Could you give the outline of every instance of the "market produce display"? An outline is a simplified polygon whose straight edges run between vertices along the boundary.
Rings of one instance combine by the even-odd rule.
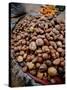
[[[14,58],[16,61],[21,67],[23,72],[31,74],[32,76],[37,78],[38,79],[44,81],[42,80],[47,80],[48,83],[46,84],[50,83],[48,84],[57,84],[64,83],[65,75],[65,23],[64,21],[60,21],[55,17],[57,16],[47,17],[43,15],[31,16],[33,15],[27,15],[22,19],[20,20],[14,29],[14,30],[11,31],[11,48],[12,56],[14,56],[10,58]]]

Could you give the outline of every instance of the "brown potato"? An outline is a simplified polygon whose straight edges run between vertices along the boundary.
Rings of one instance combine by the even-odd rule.
[[[42,56],[44,60],[49,58],[48,54],[47,53],[43,53]]]
[[[49,53],[50,51],[51,50],[47,47],[49,46],[42,46],[42,51],[45,52]]]
[[[37,46],[41,46],[44,45],[44,41],[40,38],[36,40],[36,44]]]
[[[42,72],[47,70],[47,65],[45,64],[41,64],[39,70]]]
[[[30,71],[32,69],[35,67],[34,63],[30,62],[27,62],[27,65]]]
[[[59,57],[57,60],[56,58],[53,62],[54,65],[59,65],[61,60],[60,59]]]
[[[43,61],[42,57],[37,57],[37,62],[42,63]]]
[[[55,67],[49,67],[48,70],[48,74],[51,76],[56,76],[57,75],[57,71]]]
[[[36,48],[36,43],[35,42],[31,42],[29,45],[29,49],[34,51],[35,49],[36,51],[37,46]]]
[[[22,62],[23,61],[23,57],[22,56],[18,56],[17,59],[18,62]]]
[[[37,78],[42,79],[43,77],[43,73],[39,72],[37,72]]]

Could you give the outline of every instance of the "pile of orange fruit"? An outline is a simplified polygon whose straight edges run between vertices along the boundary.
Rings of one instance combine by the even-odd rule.
[[[40,11],[40,13],[45,15],[46,16],[51,16],[55,15],[58,11],[58,10],[55,6],[51,5],[47,5],[45,6],[41,6]]]

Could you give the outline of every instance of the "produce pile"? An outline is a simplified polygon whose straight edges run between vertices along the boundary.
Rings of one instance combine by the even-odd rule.
[[[19,22],[16,26],[14,30],[11,31],[11,58],[14,58],[18,63],[21,67],[23,71],[23,72],[28,73],[29,73],[34,76],[41,80],[45,80],[45,79],[49,81],[49,82],[53,84],[58,83],[64,83],[65,73],[64,75],[65,69],[65,25],[64,21],[61,21],[59,20],[55,17],[45,17],[44,15],[32,16],[28,15],[26,16],[22,19]]]
[[[57,10],[59,9],[52,5],[44,5],[46,6],[41,6],[40,10],[40,14],[41,13],[46,16],[55,16],[53,15],[58,14],[59,11]]]

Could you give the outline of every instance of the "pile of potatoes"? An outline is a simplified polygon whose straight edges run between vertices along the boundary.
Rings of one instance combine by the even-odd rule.
[[[52,83],[54,83],[53,77],[57,76],[61,76],[59,77],[63,78],[66,76],[64,75],[65,69],[65,25],[64,21],[58,20],[55,15],[55,17],[46,17],[43,15],[40,15],[36,16],[26,16],[22,19],[19,22],[16,26],[15,29],[11,31],[11,58],[13,58],[20,64],[23,71],[24,72],[28,72],[34,76],[40,79],[45,79],[45,78],[49,80]]]

